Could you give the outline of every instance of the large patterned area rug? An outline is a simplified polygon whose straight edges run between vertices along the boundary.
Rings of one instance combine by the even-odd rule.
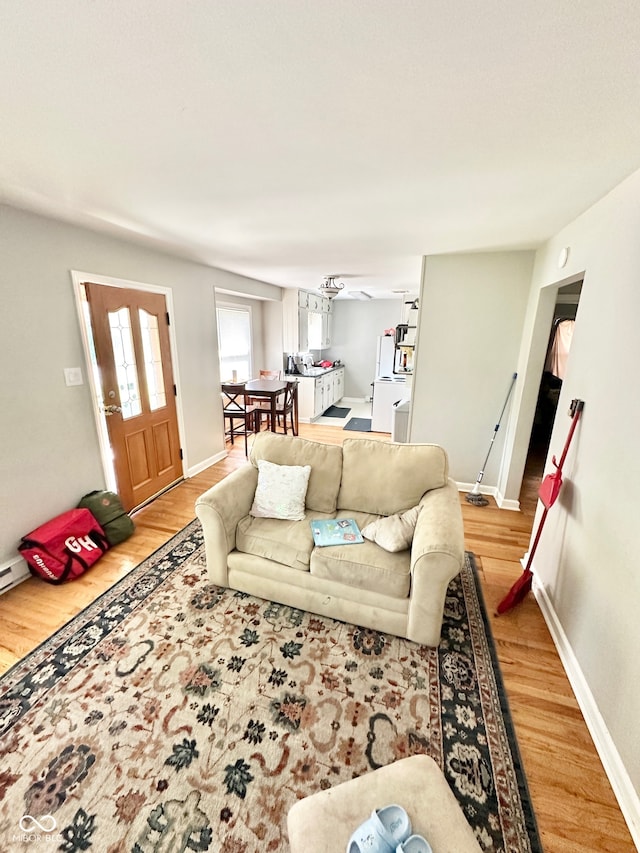
[[[505,853],[537,853],[541,850],[476,580],[472,555],[449,589],[441,645],[437,650],[212,586],[207,579],[200,526],[196,520],[3,677],[0,694],[0,850],[34,850],[34,841],[47,842],[47,849],[102,852],[219,851],[230,853],[288,850],[286,823],[287,811],[296,800],[412,754],[428,753],[440,764],[483,850]]]

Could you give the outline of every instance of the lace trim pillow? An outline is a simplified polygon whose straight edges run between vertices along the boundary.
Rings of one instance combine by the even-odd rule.
[[[379,519],[365,526],[361,531],[364,538],[374,542],[384,549],[390,552],[397,552],[409,548],[412,542],[418,517],[421,507],[415,506],[407,511]]]
[[[303,520],[305,516],[305,502],[311,466],[292,466],[278,465],[265,460],[258,460],[258,482],[250,515],[258,517],[292,520]]]

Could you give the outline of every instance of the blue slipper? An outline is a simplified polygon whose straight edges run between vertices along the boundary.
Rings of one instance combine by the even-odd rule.
[[[432,853],[432,848],[422,835],[414,834],[409,837],[397,846],[395,853]]]
[[[389,805],[373,811],[370,818],[358,827],[351,836],[346,849],[346,853],[393,853],[399,845],[411,835],[411,824],[405,809],[398,805]]]

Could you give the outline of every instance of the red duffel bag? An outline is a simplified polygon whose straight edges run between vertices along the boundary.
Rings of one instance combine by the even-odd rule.
[[[83,508],[70,510],[50,520],[25,536],[18,548],[32,573],[51,583],[58,584],[77,578],[90,568],[105,552],[110,547],[102,528],[89,510]]]

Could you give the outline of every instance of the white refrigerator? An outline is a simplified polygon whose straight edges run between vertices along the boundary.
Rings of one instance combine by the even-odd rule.
[[[395,340],[394,336],[378,336],[377,340],[376,359],[376,368],[375,379],[382,377],[393,377],[395,350]]]

